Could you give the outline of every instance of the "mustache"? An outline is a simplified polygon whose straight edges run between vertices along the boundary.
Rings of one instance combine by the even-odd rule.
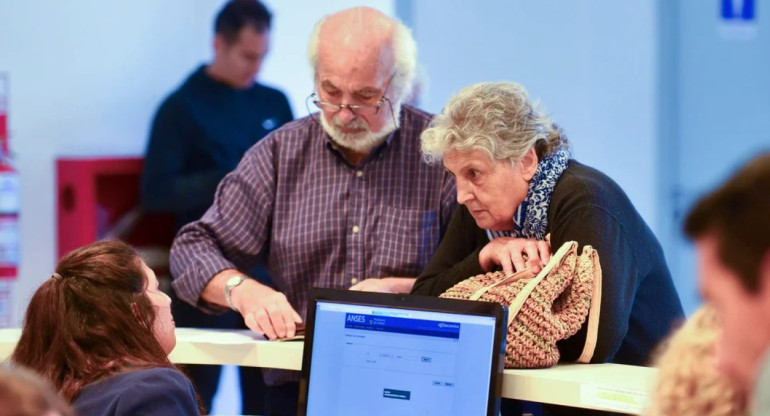
[[[332,123],[334,127],[350,128],[357,129],[368,129],[368,124],[364,121],[358,118],[354,119],[348,123],[344,123],[340,122],[336,116],[332,118]]]

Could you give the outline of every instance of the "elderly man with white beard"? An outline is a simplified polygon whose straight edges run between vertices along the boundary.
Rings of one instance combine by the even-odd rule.
[[[408,293],[433,254],[447,226],[455,204],[455,182],[441,166],[430,166],[422,160],[419,137],[433,116],[403,103],[409,96],[416,73],[416,44],[408,28],[376,10],[360,7],[341,11],[319,21],[309,41],[308,57],[314,72],[315,91],[307,98],[319,111],[277,129],[246,152],[239,165],[220,182],[213,204],[201,218],[180,230],[171,249],[171,268],[174,288],[183,300],[213,314],[230,308],[240,312],[249,328],[271,339],[293,337],[307,306],[309,288],[316,286],[382,292]],[[281,410],[267,403],[269,414],[292,414],[292,401],[296,402],[298,373],[266,371],[267,400],[287,403]],[[276,287],[267,287],[247,275],[263,252],[267,254],[266,266]]]

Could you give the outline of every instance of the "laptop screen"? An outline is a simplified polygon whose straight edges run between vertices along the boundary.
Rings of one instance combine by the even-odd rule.
[[[345,415],[474,415],[497,414],[503,345],[502,326],[504,312],[499,304],[463,301],[415,296],[374,294],[362,292],[319,290],[314,292],[308,315],[300,399],[300,413],[310,416]]]

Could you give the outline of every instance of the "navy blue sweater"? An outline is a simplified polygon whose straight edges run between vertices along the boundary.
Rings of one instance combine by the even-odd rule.
[[[293,116],[286,96],[280,91],[256,83],[248,89],[236,89],[210,77],[202,65],[175,91],[166,98],[159,108],[153,122],[146,154],[142,185],[142,203],[145,209],[151,212],[164,212],[176,215],[177,229],[189,222],[199,219],[212,202],[218,182],[229,172],[235,168],[246,150],[271,131],[292,120]]]
[[[171,368],[159,367],[121,373],[107,378],[84,387],[73,403],[76,413],[80,416],[134,416],[151,415],[186,416],[199,414],[197,404],[196,394],[192,384],[182,373]]]

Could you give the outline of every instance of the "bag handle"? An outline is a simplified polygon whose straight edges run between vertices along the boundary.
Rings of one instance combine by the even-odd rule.
[[[533,275],[529,269],[525,269],[525,270],[505,276],[504,278],[492,284],[485,287],[480,288],[469,297],[469,299],[474,301],[479,300],[482,295],[491,289],[498,286],[522,279],[531,278]]]
[[[602,273],[598,255],[594,249],[586,245],[583,250],[584,254],[589,250],[588,255],[592,258],[594,276],[592,295],[587,323],[587,332],[586,341],[582,353],[576,362],[580,363],[589,363],[594,353],[597,341],[602,289]],[[563,257],[571,250],[577,251],[577,243],[571,242],[562,245],[549,262],[536,276],[525,285],[508,308],[508,318],[507,327],[511,324],[521,309],[524,303],[537,286],[550,272],[557,264],[561,264]],[[532,278],[533,274],[529,268],[507,276],[492,284],[479,289],[471,295],[470,300],[478,300],[485,293],[494,287],[527,278]]]
[[[583,363],[589,363],[594,353],[597,341],[600,310],[601,305],[602,287],[602,272],[597,252],[588,246],[585,246],[583,251],[590,250],[589,254],[592,260],[594,275],[592,297],[588,316],[586,341],[582,353],[576,362]]]
[[[576,251],[577,245],[575,242],[570,242],[562,245],[554,256],[550,260],[546,266],[540,271],[536,277],[526,284],[518,294],[509,307],[508,314],[508,321],[507,325],[510,326],[526,300],[535,288],[550,272],[555,266],[561,264],[563,259],[569,251]]]

